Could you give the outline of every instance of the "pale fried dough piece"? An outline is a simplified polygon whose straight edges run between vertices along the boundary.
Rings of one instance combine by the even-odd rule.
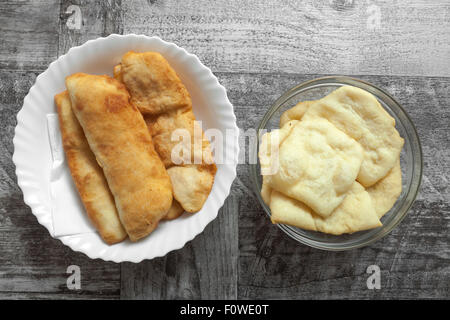
[[[167,169],[175,166],[188,167],[188,169],[173,170],[177,179],[171,178],[174,191],[174,197],[187,212],[194,212],[200,210],[207,198],[211,190],[217,168],[214,163],[209,142],[196,121],[192,108],[192,103],[188,92],[174,71],[168,63],[159,53],[151,52],[139,53],[129,52],[124,56],[120,65],[114,68],[114,77],[124,83],[130,92],[132,100],[144,115],[145,120],[152,136],[155,148]],[[184,153],[181,158],[177,151],[179,146],[185,147],[188,153],[186,159]],[[179,141],[174,138],[180,131],[186,135],[188,140]],[[185,181],[192,181],[196,183],[205,183],[205,185],[186,184]],[[191,196],[198,199],[190,199]]]
[[[286,138],[289,133],[292,126],[297,121],[301,119],[309,107],[314,101],[300,101],[293,107],[287,110],[281,115],[279,123],[281,129],[280,131],[279,144]],[[262,198],[266,205],[270,206],[270,197],[272,189],[267,183],[267,178],[263,175],[262,181],[261,194]],[[276,129],[266,134],[268,135],[272,135],[279,129]],[[285,129],[283,127],[288,123],[291,125]],[[261,167],[263,167],[263,159],[261,157]],[[264,137],[262,138],[267,140],[270,136]],[[265,155],[260,152],[260,157]],[[289,131],[285,130],[289,127]]]
[[[191,106],[191,100],[188,92],[176,73],[162,55],[156,52],[137,53],[131,51],[123,55],[120,66],[115,68],[115,74],[121,74],[121,81],[125,84],[131,95],[131,102],[144,114],[150,114],[155,115],[177,109]]]
[[[275,129],[270,132],[264,134],[261,139],[262,140],[258,154],[259,154],[261,168],[261,172],[266,172],[268,175],[274,173],[278,170],[278,165],[273,163],[279,160],[272,158],[277,156],[272,154],[272,152],[279,152],[279,145],[283,142],[290,132],[294,125],[298,121],[292,120],[284,124],[284,125],[281,129]],[[262,179],[261,196],[265,204],[269,206],[270,204],[270,196],[273,189],[267,184],[268,179],[266,174],[262,174]],[[273,145],[278,145],[276,147]]]
[[[152,140],[142,116],[137,108],[129,103],[129,95],[125,87],[118,81],[107,76],[101,76],[78,73],[66,78],[66,84],[70,97],[73,110],[84,132],[90,147],[103,171],[115,200],[116,205],[121,221],[131,240],[136,241],[152,232],[170,208],[172,203],[172,188],[169,176],[153,146]]]
[[[357,179],[363,186],[368,187],[374,184],[382,178],[393,168],[395,163],[399,157],[404,141],[395,128],[395,121],[380,104],[375,96],[364,90],[351,86],[343,86],[323,98],[312,103],[304,115],[302,121],[309,120],[313,118],[324,118],[331,122],[339,129],[357,141],[363,148],[363,153],[364,157]]]
[[[314,210],[319,216],[328,217],[332,212],[344,199],[347,192],[351,187],[359,171],[363,155],[361,146],[356,141],[345,134],[325,119],[316,118],[308,121],[303,119],[295,124],[288,135],[279,147],[279,169],[275,174],[265,176],[270,187],[288,196],[303,202]]]
[[[115,206],[114,199],[110,191],[102,170],[98,164],[95,157],[90,148],[81,127],[72,111],[70,99],[67,90],[54,96],[58,113],[63,145],[70,171],[89,218],[96,228],[104,241],[109,244],[113,244],[122,241],[128,236],[121,223]]]
[[[316,101],[303,101],[298,103],[293,107],[287,110],[281,115],[279,124],[281,129],[284,125],[284,124],[292,120],[300,120],[308,109],[311,104],[315,102]]]
[[[279,169],[279,147],[289,134],[294,126],[298,121],[292,120],[287,123],[280,129],[275,129],[269,132],[266,132],[261,138],[261,142],[259,147],[258,156],[260,160],[261,172],[262,176],[275,174]]]
[[[355,181],[341,204],[329,216],[325,218],[318,215],[306,205],[301,202],[284,195],[276,190],[272,191],[270,203],[271,213],[271,219],[273,223],[280,223],[287,224],[308,230],[319,231],[330,234],[338,235],[376,228],[382,225],[378,217],[370,197],[363,187]]]
[[[298,103],[293,107],[287,110],[281,115],[279,123],[281,130],[283,130],[283,127],[289,122],[292,124],[296,123],[292,121],[301,119],[308,108],[314,101],[303,101]],[[272,191],[271,187],[267,183],[267,179],[263,174],[261,193],[262,198],[266,205],[270,206],[270,195]],[[290,131],[283,133],[280,143],[281,143]],[[273,134],[277,129],[270,132],[266,134]],[[262,159],[260,160],[261,166],[263,166]],[[265,137],[266,141],[269,137]]]
[[[264,178],[267,176],[262,176],[262,183],[261,192],[261,196],[264,202],[267,206],[270,206],[270,201],[271,197],[272,189],[266,182],[267,178]]]
[[[380,218],[391,209],[397,200],[401,193],[402,189],[402,176],[400,162],[399,158],[396,163],[389,173],[385,177],[380,180],[374,185],[366,189],[371,197],[375,208],[379,218]]]
[[[186,166],[174,166],[168,169],[167,170],[172,182],[174,197],[182,206],[186,211],[191,213],[199,211],[202,207],[208,196],[212,187],[214,180],[214,174],[210,171],[208,166],[203,167],[196,165],[188,165]]]
[[[272,189],[268,184],[266,174],[271,174],[275,173],[278,169],[278,158],[272,158],[278,156],[271,154],[279,151],[279,146],[285,139],[289,134],[293,127],[297,121],[296,120],[292,120],[285,123],[281,129],[275,129],[271,131],[264,134],[261,138],[261,142],[258,154],[260,161],[262,175],[262,179],[261,196],[265,204],[269,206],[270,204],[270,197]]]
[[[400,160],[398,159],[396,163],[386,176],[370,187],[366,190],[370,197],[378,217],[380,218],[391,209],[401,192],[402,186]],[[313,220],[321,219],[323,228],[326,224],[325,221],[331,222],[334,220],[322,219],[309,208],[305,205],[293,199],[289,199],[290,204],[294,203],[297,211],[297,218],[295,215],[286,217],[286,213],[276,213],[273,220],[290,224],[295,223],[295,221],[301,220],[301,222],[297,222],[297,226],[312,230],[318,230]],[[292,108],[284,112],[280,118],[280,126],[283,126],[287,121],[294,120],[300,120],[309,107],[314,101],[304,101],[299,103]],[[265,203],[270,206],[272,189],[266,182],[267,179],[263,175],[261,194]],[[275,198],[277,203],[273,205],[278,208],[283,204],[283,197],[285,201],[285,208],[289,206],[287,197],[277,192]],[[310,218],[309,212],[313,212]],[[372,218],[372,223],[376,222]],[[357,230],[356,226],[353,230]],[[335,212],[340,208],[338,207]],[[301,208],[305,209],[300,211]]]
[[[399,158],[394,166],[387,175],[366,190],[372,198],[372,202],[379,217],[380,218],[391,209],[400,195],[402,190],[402,183],[400,161]],[[316,101],[305,101],[303,102],[299,102],[297,105],[283,113],[280,119],[280,127],[288,120],[300,120],[311,104]],[[264,189],[266,205],[270,200],[271,189],[267,184],[263,177],[262,192]]]
[[[164,218],[162,219],[165,220],[173,220],[179,217],[184,213],[184,209],[176,199],[174,199],[171,207]]]

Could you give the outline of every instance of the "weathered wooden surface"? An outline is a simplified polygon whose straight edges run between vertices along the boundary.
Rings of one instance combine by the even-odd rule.
[[[138,298],[161,299],[194,298],[289,298],[450,298],[450,189],[450,141],[449,132],[450,110],[450,3],[446,1],[370,1],[342,0],[320,1],[228,1],[220,3],[205,1],[116,1],[47,0],[43,1],[1,1],[0,6],[0,124],[0,298]],[[285,90],[302,81],[329,74],[355,75],[382,87],[394,95],[412,117],[421,138],[424,155],[424,174],[421,192],[407,218],[390,235],[368,247],[348,252],[334,253],[316,250],[297,244],[269,222],[251,191],[248,166],[241,164],[230,195],[216,220],[206,227],[205,231],[181,249],[162,258],[135,264],[116,264],[93,260],[64,246],[39,225],[23,201],[21,192],[17,185],[12,160],[15,117],[36,76],[52,61],[71,47],[109,33],[140,33],[159,36],[182,46],[199,57],[212,70],[227,89],[230,100],[234,105],[239,127],[245,130],[256,127],[269,105]],[[82,272],[82,290],[70,291],[66,285],[68,265],[79,265]],[[368,265],[378,265],[381,270],[381,290],[367,290]],[[73,27],[71,20],[74,5],[81,10],[82,22],[79,29]]]
[[[59,22],[59,1],[52,0],[34,1],[8,1],[0,1],[0,31],[1,35],[0,58],[0,68],[3,69],[39,70],[46,67],[50,62],[57,58],[57,51],[58,33],[57,33]]]
[[[388,90],[400,101],[415,123],[423,144],[424,168],[422,191],[406,219],[388,236],[368,247],[346,252],[326,252],[299,245],[270,223],[255,198],[243,196],[239,209],[239,232],[240,264],[239,298],[334,298],[417,298],[450,297],[449,285],[450,275],[450,248],[448,231],[450,227],[450,199],[449,176],[450,145],[448,124],[450,119],[449,94],[450,78],[405,77],[389,76],[362,76],[361,78]],[[267,102],[265,96],[272,102],[278,92],[282,92],[300,82],[320,76],[316,75],[275,75],[265,74],[237,75],[218,74],[220,80],[229,89],[228,93],[236,108],[239,126],[245,129],[255,127],[263,116]],[[366,270],[369,265],[378,265],[382,273],[382,290],[368,290],[366,284],[367,277]],[[248,194],[251,183],[247,166],[241,165],[239,169],[240,183],[235,186],[243,195]],[[241,87],[253,88],[243,96]],[[250,116],[249,109],[253,111]]]
[[[217,219],[207,226],[205,230],[192,241],[185,245],[183,249],[170,253],[164,257],[149,261],[145,261],[139,264],[122,263],[121,299],[128,299],[220,299],[233,299],[237,297],[238,281],[238,271],[237,267],[238,253],[238,239],[237,235],[238,219],[238,196],[234,191],[221,210]]]
[[[450,65],[449,59],[450,45],[448,33],[450,4],[447,0],[433,1],[399,1],[333,0],[279,1],[275,0],[241,1],[224,1],[218,5],[206,0],[184,1],[155,1],[137,0],[123,2],[123,29],[125,33],[140,33],[159,36],[182,46],[199,56],[202,61],[216,71],[227,72],[274,72],[308,74],[320,73],[327,74],[380,74],[448,76]],[[376,20],[377,9],[381,14]]]

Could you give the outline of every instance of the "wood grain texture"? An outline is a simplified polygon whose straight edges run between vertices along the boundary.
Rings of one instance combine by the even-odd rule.
[[[149,261],[145,261],[139,264],[122,263],[122,276],[121,299],[237,299],[238,244],[237,231],[238,227],[237,204],[237,198],[233,193],[226,201],[224,206],[219,212],[217,218],[206,227],[204,231],[181,249],[170,253],[164,257]]]
[[[122,19],[121,0],[99,1],[77,0],[62,0],[60,6],[60,17],[58,45],[58,56],[66,53],[71,47],[80,45],[89,40],[106,36],[112,33],[122,34]],[[80,10],[82,19],[80,29],[70,29],[67,24],[68,19],[74,14],[68,8],[72,6],[78,6]]]
[[[58,33],[54,31],[58,29],[59,21],[59,0],[27,1],[8,1],[0,1],[0,32],[1,36],[0,45],[0,68],[4,69],[37,70],[47,67],[50,62],[57,58]]]
[[[78,298],[123,299],[202,299],[237,298],[244,299],[279,298],[292,299],[363,298],[450,298],[450,191],[449,187],[450,171],[450,65],[449,2],[417,0],[406,3],[398,1],[253,1],[208,2],[203,0],[183,1],[124,1],[46,0],[30,1],[3,1],[0,5],[0,78],[0,265],[0,298],[74,299]],[[199,57],[212,70],[227,89],[229,98],[234,105],[239,127],[243,129],[255,128],[270,105],[286,90],[303,81],[327,74],[344,74],[358,76],[390,92],[403,106],[414,121],[421,139],[424,156],[424,172],[421,193],[406,219],[388,236],[368,247],[347,252],[333,253],[313,249],[296,243],[270,223],[253,193],[247,165],[241,164],[230,195],[216,220],[183,248],[160,258],[138,264],[124,263],[119,265],[90,259],[65,247],[41,226],[24,203],[14,172],[12,141],[17,113],[36,76],[53,60],[71,47],[110,33],[140,33],[159,36],[182,46]],[[66,267],[73,264],[79,265],[82,273],[82,291],[69,291],[66,286]],[[381,268],[381,290],[368,290],[366,268],[374,264]],[[80,7],[83,20],[80,29],[70,29],[66,23],[72,14],[66,9],[73,5]],[[380,11],[379,28],[368,27],[369,18],[377,6]],[[248,149],[241,145],[241,153],[248,154]]]
[[[332,0],[328,1],[278,1],[274,0],[242,1],[235,0],[218,3],[205,0],[185,1],[153,1],[139,0],[123,2],[123,33],[138,33],[157,36],[176,43],[197,55],[206,64],[218,72],[267,72],[339,74],[370,74],[450,76],[450,42],[448,13],[450,9],[450,4],[447,0],[433,1],[424,0],[404,2],[387,0],[383,1]]]

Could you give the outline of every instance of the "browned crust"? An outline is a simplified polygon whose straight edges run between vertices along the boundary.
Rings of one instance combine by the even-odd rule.
[[[185,211],[178,201],[174,199],[171,207],[164,218],[162,219],[165,220],[173,220],[181,216]]]
[[[172,203],[172,188],[170,179],[164,166],[154,148],[151,137],[141,114],[129,101],[129,95],[123,84],[116,80],[107,76],[88,75],[81,73],[77,73],[66,78],[66,84],[71,100],[74,112],[83,129],[90,147],[102,168],[115,201],[121,220],[131,240],[136,241],[151,233],[166,214]]]
[[[160,53],[154,52],[137,53],[130,51],[123,56],[120,67],[115,67],[115,77],[120,79],[127,87],[131,95],[131,102],[144,114],[150,114],[155,115],[177,109],[186,107],[190,105],[190,95],[176,73],[166,60]]]
[[[113,198],[108,186],[102,170],[99,166],[94,155],[90,149],[81,127],[71,109],[71,103],[67,91],[57,94],[54,98],[58,113],[63,145],[71,174],[87,213],[91,221],[104,241],[109,244],[113,244],[121,241],[125,239],[127,235],[120,222]]]
[[[214,183],[217,167],[212,158],[210,143],[202,131],[201,153],[202,160],[194,159],[194,128],[196,120],[192,108],[192,103],[188,91],[168,62],[159,53],[153,52],[138,53],[129,52],[123,56],[121,64],[114,67],[114,77],[125,84],[130,93],[132,103],[137,105],[138,109],[144,114],[144,118],[152,138],[157,152],[167,169],[177,166],[195,166],[199,172],[208,172],[211,176]],[[191,153],[189,163],[174,163],[172,157],[172,150],[179,142],[171,140],[173,132],[177,129],[185,129],[191,135]],[[173,98],[169,107],[159,105],[158,95],[149,94],[149,87],[158,90]],[[184,210],[191,212],[199,211],[208,197],[206,196],[200,206],[194,209],[186,204],[174,194],[174,198],[179,201]],[[160,75],[161,81],[144,86],[146,74]],[[213,183],[207,189],[208,196],[211,191]],[[166,86],[158,86],[164,82]],[[133,64],[140,65],[137,69]]]

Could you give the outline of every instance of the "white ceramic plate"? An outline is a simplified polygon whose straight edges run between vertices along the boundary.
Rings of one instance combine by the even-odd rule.
[[[231,132],[232,139],[226,139],[221,150],[215,150],[226,154],[234,160],[224,164],[219,164],[213,188],[205,204],[200,212],[191,215],[185,214],[180,218],[173,221],[162,222],[152,234],[139,242],[133,243],[128,240],[111,246],[105,244],[97,233],[87,233],[76,235],[57,237],[66,245],[76,251],[83,252],[91,258],[100,258],[104,260],[118,262],[126,261],[135,262],[162,256],[173,250],[181,248],[189,241],[204,230],[205,226],[215,218],[229,193],[231,185],[236,176],[236,167],[239,149],[238,142],[238,130],[233,108],[227,97],[225,88],[221,86],[209,68],[205,67],[196,56],[172,43],[166,42],[157,37],[149,37],[141,35],[111,35],[107,37],[89,41],[82,45],[70,49],[66,55],[60,57],[50,65],[48,69],[36,78],[36,82],[25,98],[23,106],[17,116],[17,125],[15,131],[13,160],[15,164],[18,183],[23,192],[25,203],[30,206],[39,223],[46,227],[53,237],[53,231],[50,196],[49,191],[51,165],[52,161],[46,122],[46,114],[56,112],[53,100],[55,94],[65,90],[64,80],[66,76],[76,72],[84,72],[92,74],[112,74],[113,66],[120,62],[122,55],[130,50],[138,52],[149,51],[159,51],[169,62],[178,74],[190,93],[193,102],[194,112],[198,120],[202,120],[203,129],[214,128],[219,130],[225,135],[226,131]]]

